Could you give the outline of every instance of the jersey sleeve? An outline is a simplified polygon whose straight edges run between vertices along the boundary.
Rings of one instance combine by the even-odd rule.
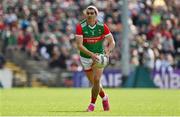
[[[104,26],[104,33],[105,37],[109,36],[111,33],[107,25],[105,23]]]
[[[80,24],[77,24],[76,27],[76,35],[82,36],[83,35],[82,28]]]

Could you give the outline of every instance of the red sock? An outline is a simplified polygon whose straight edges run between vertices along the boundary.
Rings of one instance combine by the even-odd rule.
[[[97,98],[95,98],[91,97],[91,103],[95,104]]]
[[[104,91],[100,91],[99,94],[102,99],[105,95]]]

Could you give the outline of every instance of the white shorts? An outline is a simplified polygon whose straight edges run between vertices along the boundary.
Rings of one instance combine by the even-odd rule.
[[[85,58],[80,56],[80,60],[82,65],[85,71],[86,70],[90,70],[92,68],[93,60],[90,58]]]

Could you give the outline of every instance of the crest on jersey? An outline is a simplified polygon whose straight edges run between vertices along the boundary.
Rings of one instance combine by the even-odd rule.
[[[93,34],[91,35],[95,35],[95,30],[90,30],[90,32]]]

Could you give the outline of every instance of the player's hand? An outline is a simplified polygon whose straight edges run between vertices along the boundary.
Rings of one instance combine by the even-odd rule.
[[[112,52],[106,49],[105,52],[105,54],[108,58],[110,55],[111,53]]]
[[[92,53],[91,58],[94,59],[92,60],[96,62],[99,61],[98,54],[96,53]]]

